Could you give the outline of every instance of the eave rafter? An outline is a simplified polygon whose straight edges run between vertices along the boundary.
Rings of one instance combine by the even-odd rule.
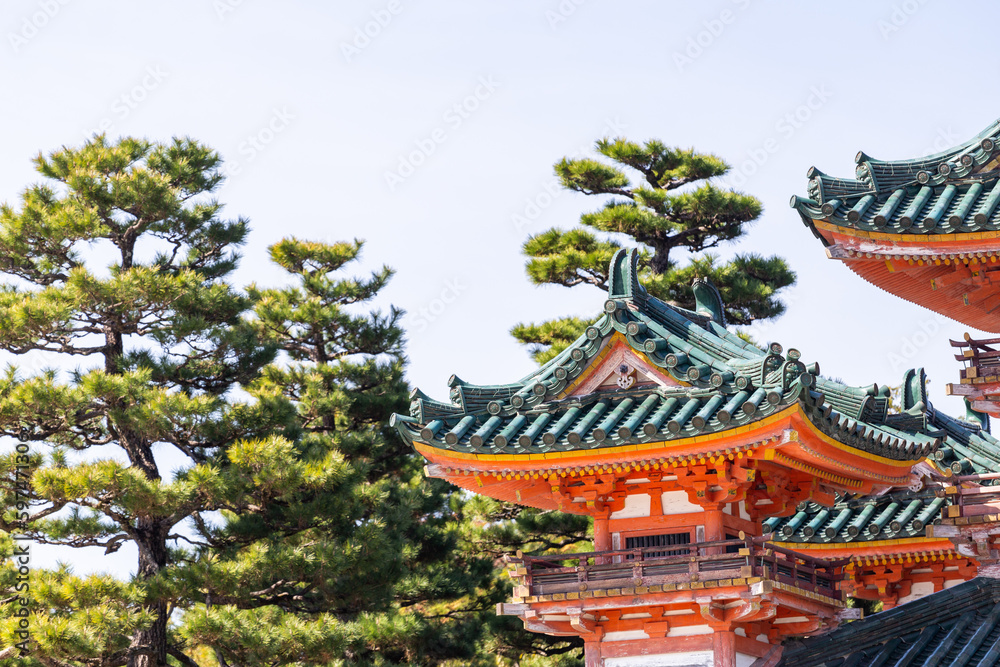
[[[857,156],[856,179],[837,179],[814,168],[809,170],[808,197],[792,197],[791,206],[798,211],[804,224],[822,241],[830,258],[840,260],[866,280],[895,295],[981,330],[1000,332],[1000,311],[992,307],[1000,292],[997,277],[992,275],[1000,266],[1000,120],[967,143],[935,155],[911,160],[882,161],[860,152]]]

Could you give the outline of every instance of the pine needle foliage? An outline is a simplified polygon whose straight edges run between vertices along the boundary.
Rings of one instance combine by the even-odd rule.
[[[65,148],[34,158],[37,171],[47,180],[24,190],[19,207],[0,206],[0,269],[9,279],[0,290],[0,349],[17,355],[44,352],[77,368],[72,372],[8,370],[0,380],[0,434],[28,442],[36,456],[30,485],[31,513],[17,526],[8,510],[0,521],[2,531],[19,530],[41,544],[102,548],[110,554],[131,543],[138,553],[134,580],[120,584],[98,577],[76,577],[68,570],[35,573],[32,627],[36,643],[30,657],[42,664],[163,665],[171,648],[167,620],[179,601],[168,589],[179,558],[174,551],[179,527],[199,512],[224,509],[229,502],[222,476],[200,485],[196,474],[166,477],[154,450],[173,449],[196,469],[216,466],[222,450],[255,431],[252,422],[235,415],[225,395],[235,384],[249,380],[274,356],[273,348],[259,345],[241,317],[251,302],[224,280],[235,267],[247,232],[247,220],[221,218],[221,204],[211,196],[222,180],[219,155],[189,138],[161,144],[128,137],[112,144],[100,135],[79,148]],[[2,477],[4,508],[10,508],[15,481],[9,472]]]
[[[282,396],[294,410],[294,416],[281,431],[281,447],[248,445],[238,459],[254,462],[254,477],[248,488],[264,488],[262,473],[275,463],[282,467],[270,471],[276,489],[258,511],[228,515],[223,527],[206,526],[201,537],[210,547],[198,553],[197,588],[206,591],[205,602],[186,613],[181,633],[188,644],[211,646],[221,665],[435,665],[474,658],[481,625],[476,615],[440,615],[474,593],[492,569],[489,561],[457,552],[461,505],[449,484],[423,477],[423,462],[388,425],[388,416],[407,409],[408,391],[404,379],[403,336],[396,308],[386,313],[362,309],[389,281],[393,272],[385,266],[367,278],[343,278],[336,274],[361,253],[361,241],[327,244],[287,239],[271,247],[271,258],[295,280],[286,288],[249,287],[248,294],[255,304],[253,325],[260,339],[283,350],[285,363],[268,365],[251,388],[256,396]]]
[[[388,417],[407,406],[400,311],[378,312],[370,304],[393,274],[385,267],[362,279],[338,275],[363,250],[361,241],[326,244],[287,239],[271,247],[271,259],[289,275],[288,287],[238,289],[229,282],[249,227],[245,218],[225,219],[213,193],[222,181],[219,155],[189,138],[166,143],[97,137],[78,148],[64,148],[34,160],[44,182],[25,189],[18,207],[0,207],[0,269],[8,278],[0,290],[0,349],[16,355],[45,353],[60,370],[11,367],[0,376],[0,434],[30,446],[27,518],[17,508],[19,454],[0,451],[0,666],[37,667],[245,667],[293,665],[473,665],[484,633],[477,593],[489,585],[490,561],[460,551],[462,499],[446,483],[422,477],[422,461],[387,427]],[[133,575],[124,580],[103,575],[76,576],[68,566],[31,572],[29,654],[17,650],[17,571],[10,532],[28,536],[35,543],[114,552],[130,544],[138,554]]]
[[[523,246],[529,279],[537,285],[551,284],[571,287],[585,283],[606,291],[610,259],[623,244],[641,248],[645,262],[639,279],[653,296],[681,307],[692,308],[695,300],[688,287],[695,278],[709,278],[721,292],[730,324],[743,325],[780,315],[785,309],[779,297],[780,290],[794,283],[796,277],[782,258],[740,253],[725,263],[707,251],[741,238],[763,211],[760,202],[750,195],[716,186],[711,180],[728,172],[729,166],[717,156],[668,146],[655,139],[640,144],[621,137],[599,139],[594,146],[599,158],[561,159],[553,168],[564,188],[605,199],[602,209],[581,215],[581,227],[568,230],[550,229],[529,238]],[[535,359],[544,364],[579,336],[586,324],[577,318],[566,318],[536,325],[518,324],[511,332],[517,340],[530,345]]]

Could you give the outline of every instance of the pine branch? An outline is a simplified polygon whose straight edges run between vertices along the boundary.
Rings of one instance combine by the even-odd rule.
[[[200,667],[200,665],[184,653],[178,648],[174,646],[168,646],[167,651],[170,656],[175,658],[184,667]]]

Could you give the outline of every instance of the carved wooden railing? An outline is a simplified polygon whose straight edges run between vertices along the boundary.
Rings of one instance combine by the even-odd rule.
[[[519,582],[515,596],[525,597],[584,591],[727,580],[745,580],[756,577],[840,600],[842,595],[838,585],[844,578],[843,568],[850,560],[823,560],[798,553],[767,542],[765,538],[748,537],[744,539],[607,551],[536,556],[507,556],[511,574]]]

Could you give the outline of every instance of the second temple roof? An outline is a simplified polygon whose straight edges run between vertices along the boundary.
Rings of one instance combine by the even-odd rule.
[[[802,362],[799,351],[773,343],[761,348],[725,328],[716,291],[702,284],[695,313],[652,298],[637,281],[637,252],[620,250],[611,263],[609,294],[603,312],[579,339],[545,365],[514,383],[480,386],[451,377],[449,402],[436,401],[415,389],[409,415],[395,415],[394,426],[414,445],[467,459],[529,461],[578,453],[605,453],[661,445],[665,447],[705,441],[754,428],[790,410],[799,411],[817,431],[860,455],[913,464],[922,461],[943,474],[1000,471],[1000,444],[979,426],[938,413],[927,399],[924,373],[919,369],[907,371],[902,384],[900,405],[894,410],[888,386],[853,387],[821,376],[819,366]]]

